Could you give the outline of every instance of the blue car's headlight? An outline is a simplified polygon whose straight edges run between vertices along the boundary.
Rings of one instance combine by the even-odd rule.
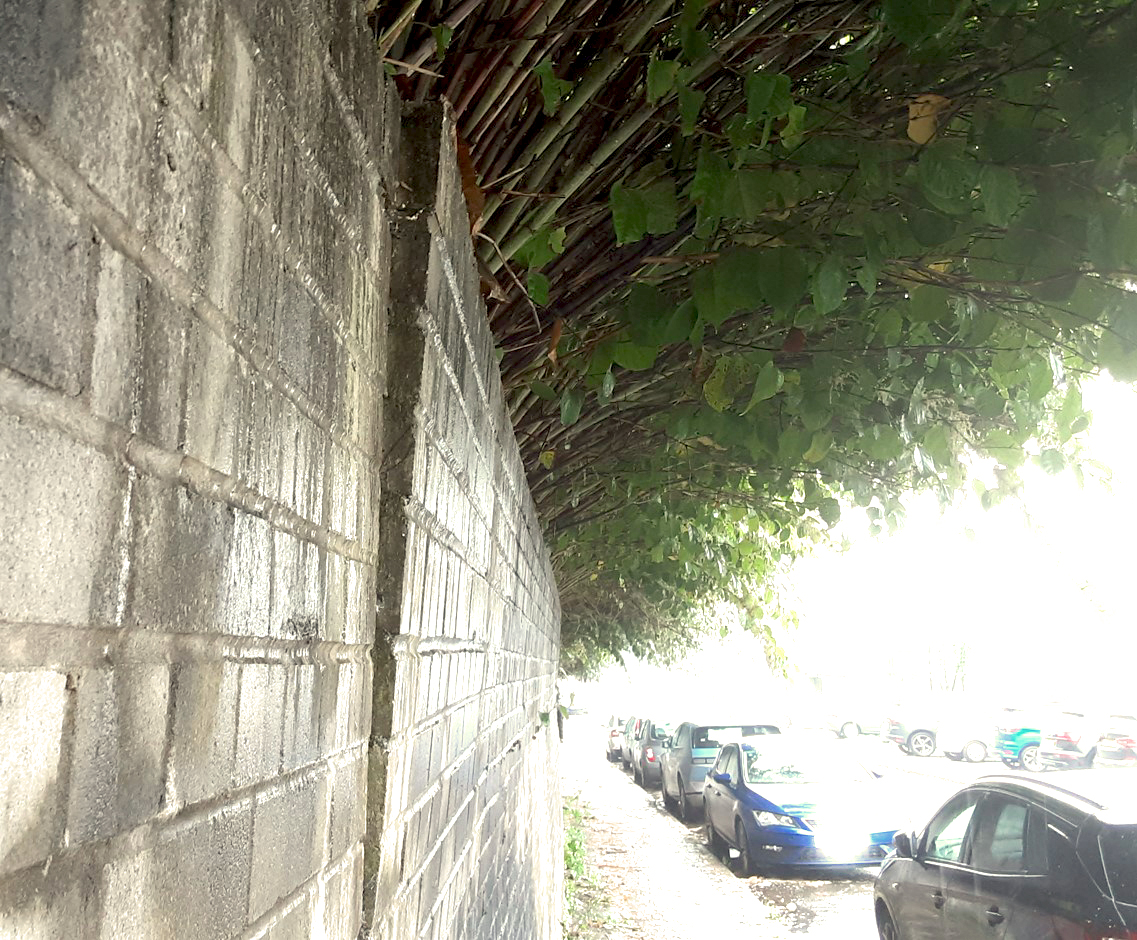
[[[785,815],[774,813],[767,811],[752,811],[756,822],[761,827],[783,826],[797,828],[798,824],[795,818]]]

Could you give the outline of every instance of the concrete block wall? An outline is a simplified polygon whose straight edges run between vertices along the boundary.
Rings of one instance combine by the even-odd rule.
[[[360,926],[373,634],[379,546],[380,461],[391,238],[386,200],[398,138],[397,109],[354,5],[333,0],[65,0],[0,3],[0,938],[355,937]]]
[[[560,937],[562,850],[555,687],[560,634],[557,592],[504,402],[471,248],[468,219],[457,173],[453,124],[444,106],[427,104],[404,113],[402,206],[395,216],[395,257],[389,331],[391,374],[383,431],[395,445],[385,452],[384,537],[398,540],[382,557],[375,674],[394,677],[389,689],[377,683],[369,812],[366,904],[373,937],[389,940],[531,940]]]

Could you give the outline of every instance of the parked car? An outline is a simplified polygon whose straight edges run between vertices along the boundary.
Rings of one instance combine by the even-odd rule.
[[[1041,723],[1038,759],[1042,770],[1052,770],[1086,769],[1093,766],[1098,742],[1106,722],[1105,718],[1080,711],[1065,710],[1049,713]]]
[[[632,748],[636,736],[642,723],[642,718],[631,717],[626,720],[623,728],[620,749],[620,760],[625,770],[631,769],[633,759]]]
[[[886,739],[897,744],[904,753],[922,757],[932,756],[936,750],[938,719],[926,713],[917,712],[913,715],[900,718],[889,717],[886,721],[883,734]]]
[[[626,719],[613,715],[608,719],[605,747],[605,754],[608,761],[615,762],[620,760],[623,737],[623,729]]]
[[[677,809],[681,819],[688,821],[692,819],[696,810],[701,807],[703,787],[707,771],[714,762],[723,741],[731,741],[760,735],[781,733],[777,724],[721,724],[715,725],[683,722],[663,744],[661,760],[661,786],[664,803],[668,808]]]
[[[1106,731],[1097,744],[1097,752],[1093,766],[1105,768],[1137,767],[1137,716],[1129,715],[1111,715],[1107,724]]]
[[[1040,718],[1037,714],[1018,711],[1005,716],[997,731],[995,746],[996,753],[1007,767],[1021,768],[1038,773],[1042,768],[1038,758],[1038,748],[1041,741]]]
[[[1022,713],[1023,709],[1008,707],[1000,710],[990,709],[980,709],[952,714],[941,721],[937,730],[937,747],[948,759],[958,761],[981,762],[998,756],[996,748],[999,727],[1012,721]]]
[[[788,735],[766,735],[724,745],[704,782],[704,826],[707,843],[718,853],[724,846],[740,852],[739,873],[747,875],[763,868],[789,866],[811,867],[876,865],[884,858],[897,827],[896,811],[878,776],[851,758],[844,748]]]
[[[875,880],[874,905],[881,940],[926,940],[950,937],[954,940],[988,940],[992,938],[1137,938],[1137,809],[1128,775],[1074,771],[1057,786],[1045,778],[994,776],[981,778],[953,795],[919,833],[897,833],[894,852],[883,864]]]
[[[643,719],[632,745],[632,770],[634,780],[645,788],[660,781],[660,755],[663,743],[671,734],[670,725],[656,722],[649,719]]]
[[[846,707],[828,712],[825,717],[825,721],[827,728],[840,738],[853,738],[863,734],[880,734],[883,722],[880,712],[864,708]]]

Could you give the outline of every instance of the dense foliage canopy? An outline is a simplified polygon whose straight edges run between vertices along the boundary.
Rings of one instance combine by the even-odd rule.
[[[1014,492],[1025,459],[1060,472],[1087,425],[1077,381],[1099,365],[1125,381],[1137,379],[1137,186],[1136,138],[1137,6],[1125,0],[813,0],[414,0],[380,5],[372,14],[380,48],[407,99],[446,95],[457,113],[489,309],[515,429],[561,580],[565,668],[584,673],[624,650],[665,656],[683,648],[725,599],[759,632],[781,615],[776,581],[785,561],[822,538],[850,504],[864,507],[879,529],[898,524],[903,492],[933,488],[947,495],[969,482],[968,466],[983,458],[994,461],[998,485],[980,494],[988,502]]]

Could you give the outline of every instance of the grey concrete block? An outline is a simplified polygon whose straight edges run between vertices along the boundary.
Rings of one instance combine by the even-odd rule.
[[[266,940],[309,940],[314,935],[313,928],[313,912],[309,896],[305,894],[299,902],[291,907],[274,921],[268,931]],[[350,938],[351,935],[345,932],[342,936]],[[333,932],[327,936],[338,936]]]
[[[272,534],[272,603],[269,615],[271,635],[307,643],[326,638],[326,625],[323,620],[324,573],[320,564],[320,548],[276,529]]]
[[[279,773],[282,763],[282,740],[285,704],[285,692],[288,666],[251,663],[241,666],[235,759],[233,782],[235,786],[243,786],[258,780],[267,780]]]
[[[224,597],[225,572],[234,526],[234,512],[223,504],[192,494],[184,488],[141,476],[136,484],[133,511],[135,535],[131,552],[132,586],[128,612],[128,623],[134,627],[159,629],[172,633],[217,631],[221,622],[221,603]]]
[[[345,854],[351,846],[361,840],[364,832],[365,818],[366,759],[360,759],[336,767],[330,780],[331,796],[328,843],[330,860],[335,861]]]
[[[239,665],[227,662],[182,663],[174,668],[173,687],[174,724],[170,764],[171,779],[179,802],[191,804],[221,793],[229,787],[234,772],[237,720]]]
[[[144,893],[160,900],[154,912],[160,928],[153,936],[230,937],[239,934],[243,926],[253,919],[248,907],[250,876],[252,865],[252,800],[245,800],[202,818],[175,825],[161,833],[148,867],[150,878]]]
[[[3,537],[0,541],[0,621],[86,624],[94,611],[116,610],[121,559],[115,551],[116,534],[126,490],[126,471],[99,453],[60,434],[0,412],[0,490],[3,494]]]
[[[61,749],[63,729],[70,694],[66,688],[66,676],[58,671],[0,673],[0,766],[5,770],[0,779],[0,874],[37,862],[49,855],[62,834],[63,815],[60,811]]]
[[[327,806],[326,781],[322,776],[310,776],[277,788],[273,792],[257,795],[253,823],[253,856],[249,898],[250,917],[254,919],[261,916],[280,900],[295,890],[321,866],[323,858]]]
[[[321,883],[323,902],[323,920],[320,926],[327,937],[355,938],[359,932],[361,921],[361,903],[363,872],[362,852],[357,852],[350,860]]]
[[[164,755],[169,687],[169,668],[164,665],[121,665],[115,669],[84,669],[73,674],[78,689],[66,829],[72,844],[104,839],[155,816],[161,808],[165,778]]]
[[[32,379],[73,396],[89,389],[95,318],[91,284],[98,255],[90,227],[65,205],[56,194],[13,160],[0,159],[0,255],[6,259],[0,275],[0,362]]]
[[[316,759],[319,753],[319,731],[320,717],[319,704],[315,682],[317,666],[309,664],[294,666],[289,672],[284,714],[283,743],[283,766],[286,771],[293,770]]]

